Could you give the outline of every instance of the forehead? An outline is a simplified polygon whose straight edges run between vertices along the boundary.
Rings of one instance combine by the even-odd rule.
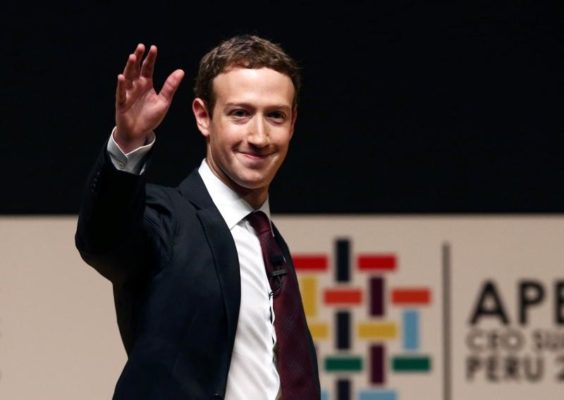
[[[291,106],[295,95],[295,88],[290,78],[286,75],[269,68],[260,68],[256,69],[244,68],[232,68],[214,77],[213,86],[217,104],[234,103],[257,103],[257,105],[272,105],[276,104],[284,106]]]

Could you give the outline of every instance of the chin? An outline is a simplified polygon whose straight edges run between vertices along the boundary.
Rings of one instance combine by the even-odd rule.
[[[262,182],[254,182],[244,181],[236,184],[246,190],[259,190],[269,186],[267,185],[269,184]]]
[[[242,179],[233,180],[234,183],[238,186],[244,189],[249,190],[257,190],[262,189],[269,186],[270,182],[269,180],[263,178],[259,179],[246,178],[240,178]]]

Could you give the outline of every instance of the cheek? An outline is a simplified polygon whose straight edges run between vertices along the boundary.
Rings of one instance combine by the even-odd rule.
[[[215,140],[225,146],[231,146],[236,144],[242,140],[244,130],[242,126],[231,124],[218,124],[215,130]]]
[[[231,127],[223,127],[223,126],[213,132],[210,136],[210,146],[212,153],[214,153],[216,158],[220,158],[226,161],[234,158],[234,152],[237,148],[240,142],[241,142],[240,137],[235,130]]]
[[[277,134],[276,144],[281,150],[284,149],[284,151],[288,149],[290,142],[292,136],[291,133],[286,130],[285,130],[278,135]]]

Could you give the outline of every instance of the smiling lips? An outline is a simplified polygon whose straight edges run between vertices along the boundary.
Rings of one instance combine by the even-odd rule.
[[[267,160],[271,154],[269,153],[259,153],[253,152],[241,151],[240,154],[242,154],[246,160],[247,160],[252,164],[260,164]]]

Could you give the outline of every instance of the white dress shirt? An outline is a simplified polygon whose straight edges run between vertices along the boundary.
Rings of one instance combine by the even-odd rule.
[[[245,218],[254,209],[214,174],[204,158],[198,171],[213,201],[231,232],[236,246],[240,266],[241,288],[241,299],[238,323],[229,371],[225,396],[225,400],[273,400],[277,398],[280,386],[279,376],[274,361],[274,344],[276,340],[274,325],[274,315],[270,287],[266,273],[259,240],[254,230]],[[113,164],[118,169],[137,174],[142,173],[144,169],[144,158],[154,143],[154,136],[149,144],[124,155],[111,134],[107,149]],[[268,199],[259,209],[270,217]]]

